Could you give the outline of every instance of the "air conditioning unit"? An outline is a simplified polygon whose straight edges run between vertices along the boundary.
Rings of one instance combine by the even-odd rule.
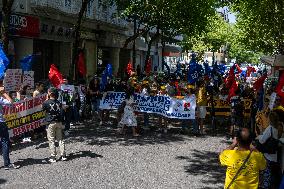
[[[12,12],[17,13],[27,13],[29,12],[28,8],[29,10],[29,5],[30,1],[29,3],[30,0],[15,0],[12,8]]]

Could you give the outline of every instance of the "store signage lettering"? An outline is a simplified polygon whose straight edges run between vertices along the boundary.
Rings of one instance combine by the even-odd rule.
[[[68,37],[72,37],[72,29],[59,26],[50,25],[46,24],[42,24],[41,28],[41,32],[44,34],[51,35],[56,35],[61,37],[65,37],[64,36],[68,38]]]
[[[21,27],[19,28],[27,27],[28,23],[27,25],[27,21],[26,17],[18,15],[11,15],[10,20],[10,25],[16,27]]]
[[[39,18],[31,16],[25,16],[16,14],[12,14],[9,21],[10,22],[9,31],[11,35],[27,37],[39,37],[40,31],[40,29]]]

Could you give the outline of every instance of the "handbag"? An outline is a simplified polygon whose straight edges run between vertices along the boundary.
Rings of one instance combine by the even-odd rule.
[[[229,189],[232,185],[233,183],[236,179],[240,173],[242,169],[243,169],[245,165],[248,161],[252,153],[252,149],[249,154],[241,166],[238,170],[236,174],[235,175],[226,189]]]
[[[269,138],[268,138],[264,144],[261,144],[258,140],[256,143],[256,149],[261,152],[264,153],[271,154],[275,154],[277,152],[279,143],[279,140],[274,138],[273,136],[272,127],[271,130],[271,134]]]

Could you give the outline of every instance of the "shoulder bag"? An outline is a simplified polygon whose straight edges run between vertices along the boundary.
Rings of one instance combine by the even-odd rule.
[[[243,169],[245,165],[248,161],[252,153],[252,149],[249,154],[241,166],[238,170],[236,174],[235,175],[226,189],[229,189],[232,185],[233,183],[236,179],[240,173],[242,169]]]

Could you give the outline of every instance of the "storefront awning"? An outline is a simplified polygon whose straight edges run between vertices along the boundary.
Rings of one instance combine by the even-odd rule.
[[[176,45],[172,45],[166,44],[164,50],[163,56],[178,57],[181,55],[182,49],[180,46]]]

